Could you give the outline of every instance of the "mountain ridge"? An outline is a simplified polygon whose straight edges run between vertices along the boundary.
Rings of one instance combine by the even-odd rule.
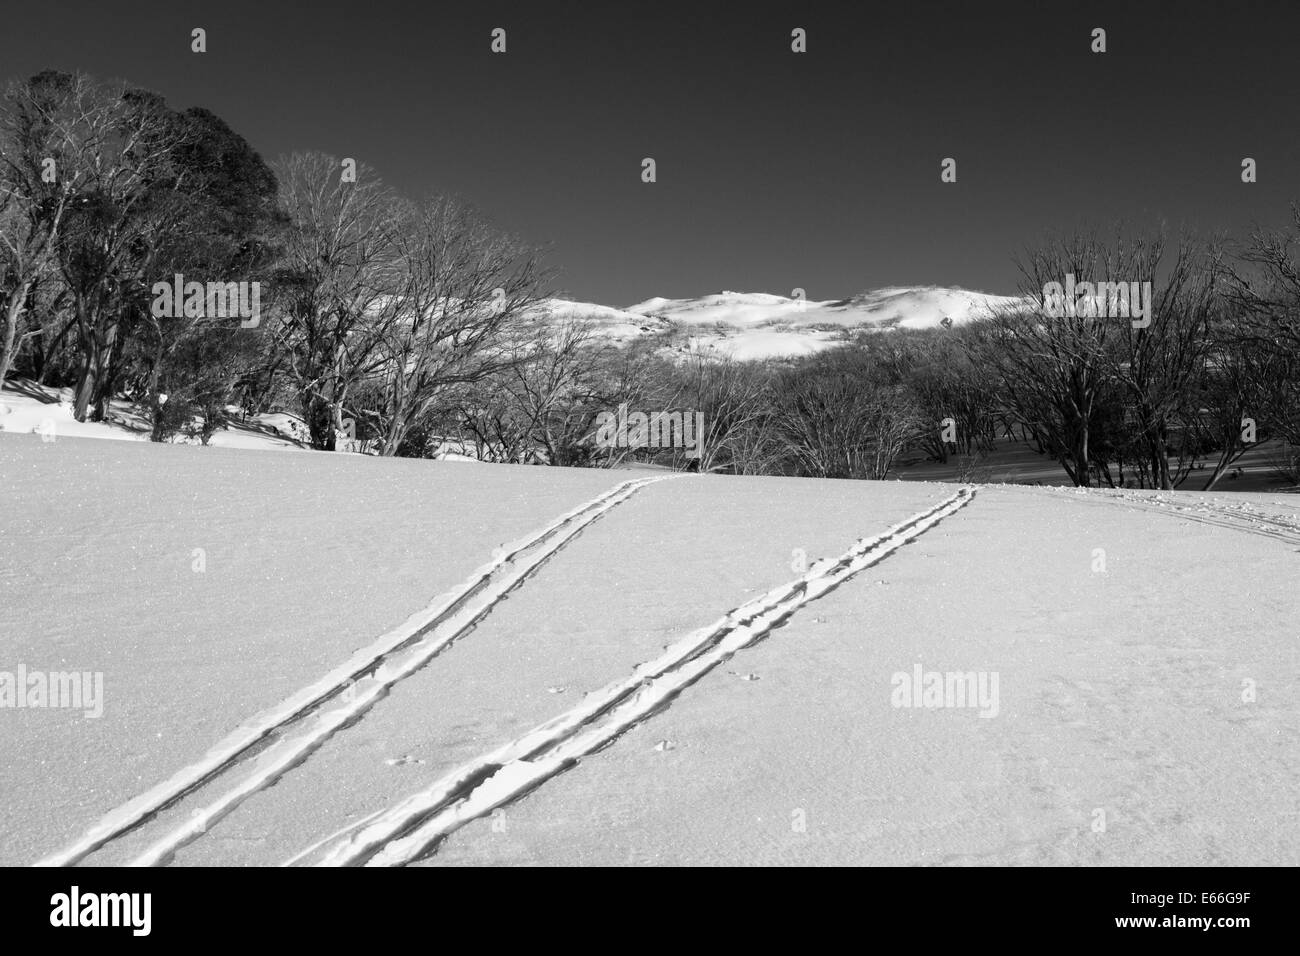
[[[853,331],[933,328],[945,324],[962,325],[1023,301],[1020,297],[991,294],[957,287],[931,286],[885,286],[838,299],[814,300],[763,292],[722,291],[689,298],[652,297],[624,308],[553,297],[540,307],[552,319],[568,319],[591,325],[595,334],[623,343],[648,335],[679,332],[686,336],[688,349],[724,353],[741,360],[789,357],[811,354],[841,345]]]

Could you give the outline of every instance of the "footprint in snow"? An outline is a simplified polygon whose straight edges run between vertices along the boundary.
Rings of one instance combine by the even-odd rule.
[[[386,759],[385,763],[390,766],[400,766],[408,764],[414,764],[421,765],[425,763],[422,759],[415,758],[410,755],[403,755],[403,757]]]
[[[567,688],[560,686],[562,687],[550,687],[546,688],[547,692],[553,694],[560,694],[565,692]]]
[[[661,752],[672,750],[676,748],[676,744],[673,742],[666,739],[663,739],[654,746],[654,750]]]

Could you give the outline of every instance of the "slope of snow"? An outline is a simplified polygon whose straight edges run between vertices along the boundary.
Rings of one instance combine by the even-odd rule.
[[[1291,623],[1297,610],[1290,549],[1263,537],[1136,513],[1106,502],[1091,506],[1020,488],[984,488],[972,504],[895,556],[797,614],[779,631],[703,677],[666,710],[531,794],[453,832],[426,865],[1295,865],[1300,859],[1294,756],[1299,727],[1300,660]],[[998,674],[999,712],[987,720],[975,709],[899,708],[891,700],[891,678],[919,665],[934,671]],[[1105,546],[1106,572],[1093,571],[1093,548]],[[1259,508],[1296,512],[1260,497]]]
[[[740,293],[725,291],[721,293],[686,299],[653,298],[630,307],[629,311],[661,316],[681,325],[691,325],[721,323],[738,326],[751,326],[776,321],[792,321],[803,317],[829,303],[805,302],[783,296],[764,293]]]
[[[894,288],[890,287],[862,293],[841,302],[826,305],[823,311],[828,315],[843,316],[843,321],[861,325],[917,329],[938,327],[946,317],[954,325],[961,325],[982,317],[988,317],[995,309],[1016,307],[1024,303],[1018,297],[994,295],[954,288]]]
[[[592,325],[598,333],[625,342],[640,335],[676,331],[689,335],[688,349],[728,355],[741,361],[809,355],[842,344],[848,334],[854,330],[921,329],[938,327],[948,318],[956,326],[990,315],[996,309],[1021,304],[1021,299],[953,288],[925,287],[891,287],[866,292],[840,300],[806,300],[766,293],[725,292],[684,299],[651,298],[622,310],[586,303],[566,303],[552,299],[550,315],[566,314]]]
[[[509,543],[627,479],[629,474],[502,465],[489,469],[353,455],[284,455],[144,442],[96,441],[0,433],[0,671],[103,673],[103,717],[85,717],[80,709],[0,709],[0,865],[33,861],[66,846],[109,812],[194,764],[242,724],[310,686],[458,585]]]
[[[556,324],[571,321],[590,327],[596,335],[618,342],[623,342],[643,336],[668,331],[671,327],[670,323],[633,310],[623,310],[597,304],[553,298],[548,300],[539,307],[538,314],[542,320]]]
[[[699,332],[687,336],[683,351],[723,356],[739,361],[757,361],[800,357],[814,354],[845,344],[842,335],[830,331],[814,329],[752,328],[735,331],[716,329],[708,333]]]
[[[431,863],[1297,864],[1300,860],[1294,757],[1300,726],[1294,553],[1300,512],[1287,496],[1113,495],[985,486],[959,510],[919,527],[956,489],[944,484],[686,476],[647,486],[580,529],[536,566],[508,545],[609,493],[626,474],[513,466],[478,468],[357,456],[277,456],[230,450],[0,434],[1,669],[103,671],[103,717],[56,709],[0,710],[0,863],[28,863],[60,850],[115,808],[196,762],[240,726],[313,686],[488,564],[512,589],[427,663],[391,680],[366,710],[235,804],[221,795],[263,772],[258,753],[86,858],[88,863],[126,863],[175,832],[190,840],[175,851],[177,865],[307,863],[431,786],[541,728],[557,729],[669,649],[737,608],[724,641],[605,711],[610,719],[563,750],[512,763],[491,788],[464,802]],[[892,681],[919,665],[930,671],[996,673],[1001,697],[993,710],[897,707]],[[911,520],[918,534],[874,563],[854,541],[879,539]],[[861,556],[832,579],[820,557]],[[483,769],[450,795],[472,796]]]
[[[273,782],[343,726],[358,719],[398,681],[420,667],[467,630],[481,616],[582,529],[648,483],[673,477],[660,476],[631,480],[577,507],[537,532],[495,549],[493,558],[457,586],[354,655],[340,667],[270,709],[241,724],[234,733],[215,745],[201,760],[182,769],[169,780],[112,811],[69,848],[42,861],[43,866],[74,863],[232,763],[240,754],[274,732],[280,735],[275,744],[261,753],[254,772],[210,807],[193,813],[183,828],[154,847],[137,865],[157,865],[251,794]],[[285,728],[313,708],[318,718],[291,735]]]
[[[778,295],[728,292],[691,299],[672,300],[657,298],[632,306],[629,311],[664,317],[679,325],[722,324],[744,327],[777,324],[794,327],[835,325],[848,328],[877,327],[931,328],[939,325],[945,317],[959,325],[990,314],[992,309],[1018,303],[1020,299],[952,288],[922,287],[890,287],[862,293],[843,300],[805,301]]]
[[[802,576],[730,611],[712,624],[688,634],[655,659],[637,666],[630,677],[587,695],[578,707],[533,729],[518,740],[483,757],[394,807],[352,838],[342,841],[323,856],[322,865],[402,865],[412,862],[468,820],[524,794],[568,766],[608,744],[659,709],[722,662],[762,638],[795,611],[896,550],[972,500],[972,489],[963,488],[951,497],[895,526],[886,533],[862,539],[839,558],[818,561]],[[466,780],[483,780],[457,804],[457,791]]]

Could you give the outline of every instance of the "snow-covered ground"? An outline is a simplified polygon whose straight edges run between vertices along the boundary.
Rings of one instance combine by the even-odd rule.
[[[117,400],[111,401],[107,422],[78,422],[73,415],[73,394],[71,388],[55,389],[20,380],[7,382],[0,394],[0,432],[41,435],[48,440],[70,437],[149,442],[150,425],[131,402]],[[302,448],[305,432],[301,422],[294,416],[281,413],[252,416],[246,421],[234,421],[229,429],[219,430],[211,437],[210,446],[216,447],[269,450]],[[178,443],[200,444],[199,439],[182,434],[173,439]]]
[[[909,482],[849,482],[446,464],[344,455],[256,455],[244,450],[0,434],[0,671],[102,673],[102,715],[71,708],[0,708],[0,863],[527,863],[1292,864],[1300,863],[1300,659],[1295,634],[1300,507],[1295,496],[1124,493]],[[974,700],[926,696],[934,674],[970,674]]]
[[[38,385],[25,380],[8,380],[0,394],[0,432],[37,435],[48,442],[70,437],[150,442],[150,424],[137,405],[125,400],[112,400],[106,422],[77,422],[73,411],[73,389]],[[270,412],[244,417],[237,407],[227,408],[230,415],[229,427],[214,432],[209,441],[209,447],[255,450],[304,450],[310,448],[307,427],[299,416],[285,412]],[[451,461],[476,461],[468,444],[452,436],[441,442],[436,452],[440,459]],[[336,434],[338,451],[363,452],[362,444],[340,432]],[[201,446],[199,434],[182,431],[171,437],[169,443]]]

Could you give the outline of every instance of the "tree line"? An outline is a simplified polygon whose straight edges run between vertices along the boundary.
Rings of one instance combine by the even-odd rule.
[[[430,458],[453,449],[487,461],[602,467],[632,458],[712,472],[851,478],[888,478],[908,454],[971,468],[1003,441],[1023,442],[1057,463],[1078,486],[1212,487],[1252,445],[1273,440],[1293,481],[1300,481],[1300,265],[1300,208],[1279,229],[1258,229],[1239,241],[1116,230],[1113,234],[1080,231],[1043,240],[1021,256],[1021,304],[965,326],[853,333],[836,349],[800,359],[744,363],[674,348],[662,337],[617,346],[578,320],[541,308],[557,276],[538,248],[495,226],[468,204],[446,195],[410,200],[356,160],[302,152],[269,164],[220,118],[203,109],[173,110],[157,94],[79,74],[48,72],[9,85],[0,104],[0,384],[11,374],[72,391],[77,420],[105,420],[112,400],[133,402],[159,442],[187,432],[205,442],[234,417],[288,411],[310,448]],[[593,438],[598,415],[620,406],[703,412],[704,432],[696,450],[601,447]],[[1050,313],[1043,290],[1068,275],[1098,281],[1151,282],[1151,314],[1138,324],[1122,316]],[[159,315],[156,284],[174,279],[257,285],[261,312],[251,323],[201,310]]]
[[[448,434],[471,437],[476,458],[596,466],[639,457],[674,467],[740,474],[882,479],[897,473],[900,460],[909,456],[951,463],[961,477],[974,477],[999,444],[1022,443],[1055,462],[1076,486],[1210,489],[1252,448],[1270,441],[1278,476],[1300,484],[1300,272],[1293,255],[1300,241],[1300,209],[1292,209],[1286,227],[1256,231],[1239,243],[1155,234],[1076,232],[1045,240],[1022,255],[1019,304],[965,325],[924,330],[858,331],[839,348],[803,358],[744,363],[713,355],[675,353],[661,338],[621,347],[602,343],[581,326],[569,325],[539,345],[530,359],[494,373],[429,422],[440,441]],[[590,442],[594,416],[623,402],[640,409],[692,409],[704,413],[704,434],[697,458],[678,450],[601,449]],[[1066,275],[1151,283],[1151,311],[1140,321],[1114,314],[1048,315],[1043,289]]]
[[[413,201],[396,193],[365,165],[316,153],[288,155],[271,166],[219,118],[202,108],[175,112],[156,94],[76,74],[48,72],[8,86],[0,113],[0,383],[13,370],[42,384],[73,388],[76,419],[104,421],[112,399],[126,397],[147,413],[155,440],[164,440],[196,420],[203,438],[226,425],[232,405],[249,414],[284,407],[300,418],[312,448],[334,450],[341,434],[361,428],[380,455],[398,454],[413,430],[450,389],[470,386],[524,356],[520,319],[536,305],[550,277],[537,250],[494,227],[471,206],[446,196]],[[221,284],[257,283],[262,314],[254,324],[227,320],[204,311],[158,316],[156,284],[175,278]]]

